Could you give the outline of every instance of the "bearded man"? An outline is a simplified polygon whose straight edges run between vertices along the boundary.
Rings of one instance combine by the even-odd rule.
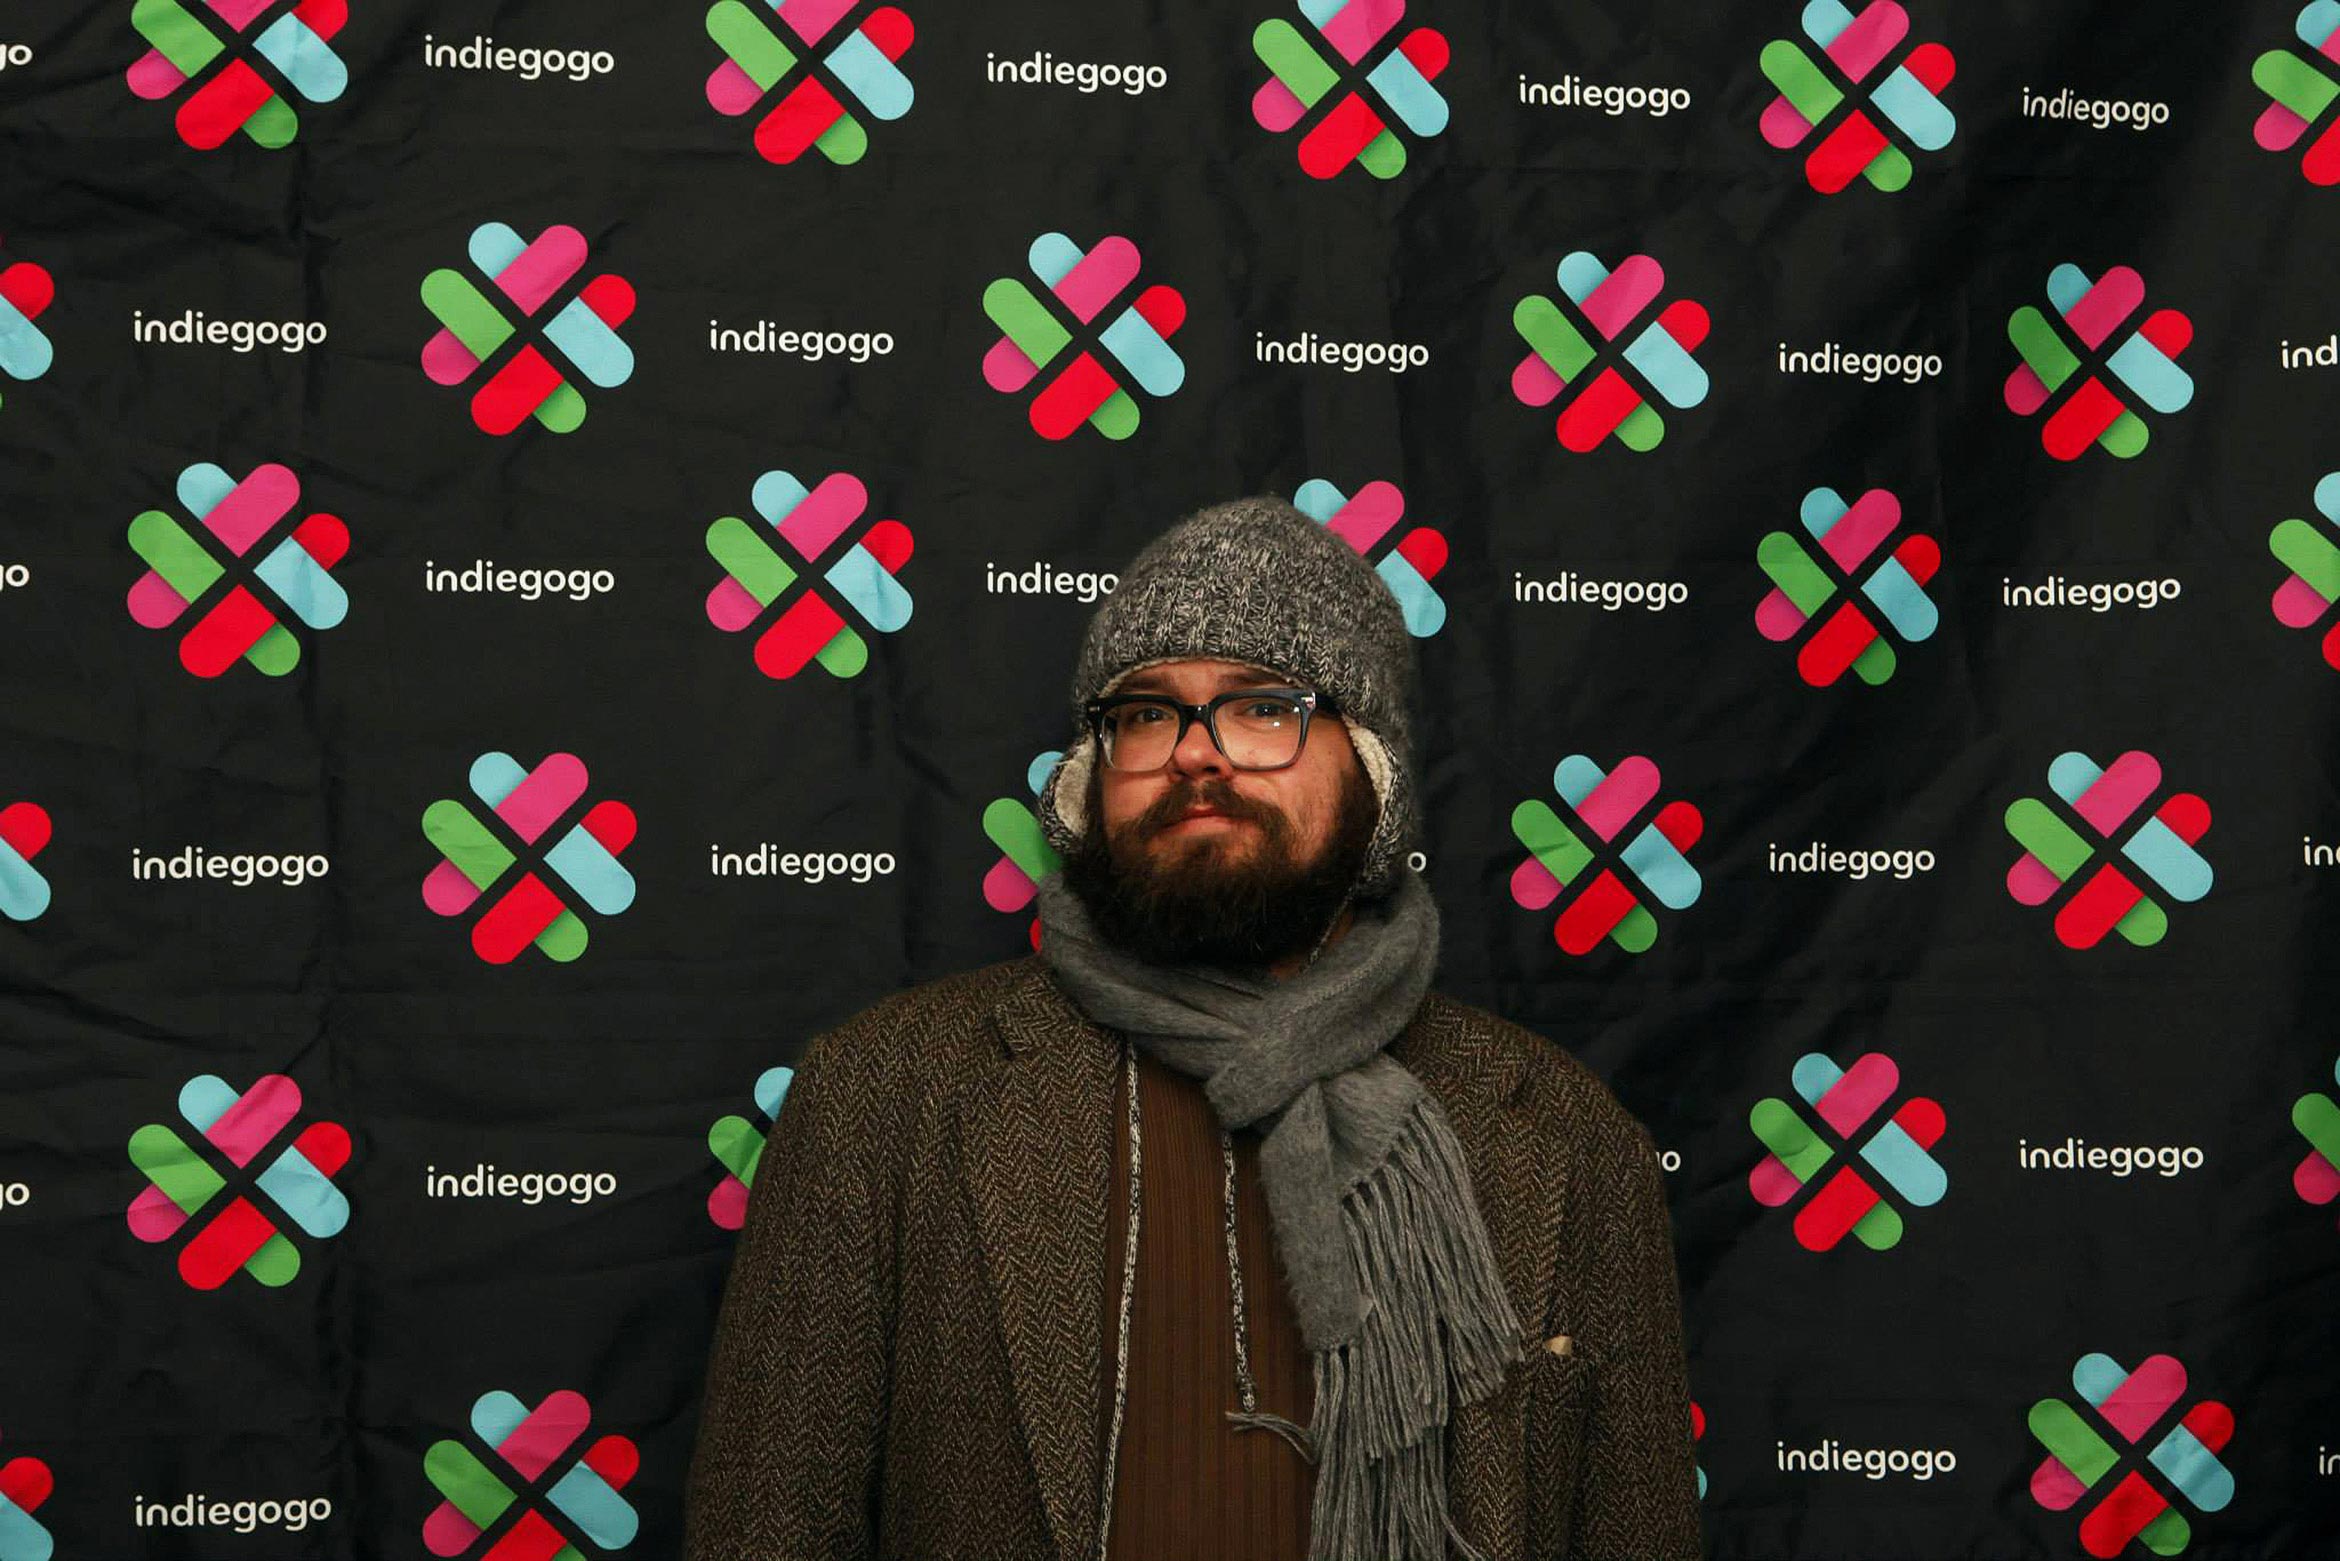
[[[1235,1561],[1674,1561],[1701,1555],[1681,1316],[1668,1217],[1650,1136],[1586,1067],[1534,1032],[1432,991],[1439,916],[1413,868],[1415,655],[1396,600],[1357,552],[1286,502],[1260,496],[1201,509],[1142,550],[1087,627],[1071,686],[1075,736],[1043,787],[1039,816],[1064,865],[1040,884],[1040,952],[904,990],[811,1041],[771,1133],[722,1303],[685,1507],[688,1561]]]

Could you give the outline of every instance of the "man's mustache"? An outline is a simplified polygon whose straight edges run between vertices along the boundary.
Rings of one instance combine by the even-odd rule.
[[[1144,839],[1174,824],[1197,805],[1211,807],[1235,819],[1252,821],[1271,831],[1283,822],[1283,814],[1273,806],[1239,794],[1227,779],[1214,777],[1182,784],[1166,792],[1130,823],[1131,834]]]

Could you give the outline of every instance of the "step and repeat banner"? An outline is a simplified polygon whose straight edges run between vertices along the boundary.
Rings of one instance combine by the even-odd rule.
[[[1709,1542],[1721,1560],[2340,1556],[2340,291],[2340,4],[1930,0],[1651,6],[1626,0],[1000,0],[563,0],[19,0],[0,34],[0,1559],[672,1557],[714,1311],[755,1169],[808,1038],[906,984],[1030,952],[1034,883],[1055,865],[1034,821],[1080,630],[1143,541],[1203,502],[1281,492],[1370,558],[1405,608],[1424,665],[1422,865],[1445,912],[1442,983],[1584,1058],[1650,1127],[1672,1195]]]

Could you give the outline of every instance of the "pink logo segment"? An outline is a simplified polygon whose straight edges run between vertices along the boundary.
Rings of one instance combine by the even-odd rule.
[[[2103,769],[2078,750],[2059,755],[2049,768],[2050,789],[2113,850],[2105,855],[2043,800],[2026,796],[2011,804],[2004,818],[2009,833],[2024,850],[2006,877],[2010,895],[2024,905],[2043,905],[2074,880],[2080,884],[2054,916],[2058,940],[2075,949],[2091,948],[2113,931],[2138,948],[2156,944],[2167,934],[2167,912],[2137,878],[2188,904],[2204,897],[2213,884],[2213,868],[2194,848],[2210,827],[2211,812],[2204,798],[2188,792],[2170,793],[2130,831],[2129,822],[2162,785],[2163,769],[2151,754],[2131,749]]]
[[[1750,1127],[1769,1152],[1749,1175],[1750,1191],[1758,1202],[1772,1208],[1787,1205],[1816,1182],[1820,1188],[1795,1215],[1794,1230],[1799,1244],[1812,1251],[1829,1251],[1850,1234],[1872,1250],[1885,1251],[1900,1243],[1905,1227],[1901,1213],[1878,1191],[1880,1182],[1910,1206],[1928,1207],[1940,1201],[1947,1189],[1947,1173],[1930,1153],[1947,1129],[1942,1106],[1928,1097],[1910,1097],[1865,1139],[1855,1139],[1901,1087],[1897,1063],[1881,1052],[1864,1053],[1848,1070],[1816,1051],[1798,1059],[1791,1076],[1798,1097],[1851,1153],[1843,1154],[1792,1106],[1774,1097],[1759,1102],[1750,1113]],[[1823,1184],[1820,1176],[1833,1162],[1837,1169]]]
[[[436,1442],[423,1457],[426,1477],[445,1499],[424,1521],[423,1544],[436,1557],[466,1556],[515,1507],[520,1509],[478,1561],[582,1561],[583,1552],[533,1504],[539,1498],[586,1540],[605,1552],[625,1549],[639,1533],[639,1514],[621,1493],[640,1470],[640,1450],[630,1438],[612,1433],[593,1442],[559,1479],[537,1489],[591,1426],[591,1408],[582,1394],[566,1389],[550,1393],[532,1410],[509,1391],[490,1391],[474,1402],[469,1428],[519,1479],[519,1489],[459,1439]]]
[[[2154,1354],[2129,1373],[2107,1354],[2091,1353],[2075,1364],[2072,1379],[2078,1394],[2127,1445],[2116,1448],[2068,1401],[2052,1397],[2036,1402],[2027,1418],[2032,1435],[2050,1454],[2034,1469],[2029,1488],[2041,1507],[2060,1512],[2071,1509],[2131,1461],[2133,1449],[2184,1399],[2189,1381],[2183,1364],[2167,1354]],[[2137,1542],[2159,1557],[2182,1555],[2193,1538],[2190,1520],[2132,1463],[2080,1523],[2079,1538],[2089,1556],[2111,1561]],[[2203,1512],[2219,1512],[2232,1503],[2236,1478],[2218,1456],[2231,1440],[2237,1422],[2228,1405],[2203,1399],[2174,1421],[2144,1457],[2162,1481]]]
[[[168,97],[226,57],[226,63],[182,102],[174,122],[183,142],[198,149],[215,149],[240,130],[258,145],[273,149],[289,144],[299,133],[295,110],[246,59],[233,56],[216,31],[180,0],[135,0],[129,21],[152,47],[127,70],[127,83],[135,95],[152,101]],[[300,0],[246,41],[240,36],[273,7],[272,0],[204,0],[202,4],[303,97],[315,103],[336,100],[346,89],[349,72],[329,42],[347,24],[347,0]]]
[[[754,1181],[767,1144],[767,1125],[776,1124],[796,1070],[781,1064],[765,1070],[754,1084],[753,1097],[762,1122],[735,1114],[726,1114],[709,1129],[708,1146],[725,1173],[709,1196],[707,1206],[710,1218],[720,1228],[736,1231],[743,1227]]]
[[[1859,176],[1888,194],[1906,187],[1914,173],[1911,160],[1877,121],[1881,118],[1911,144],[1927,152],[1941,151],[1954,138],[1956,120],[1939,95],[1955,74],[1955,60],[1948,48],[1930,42],[1917,47],[1870,89],[1866,103],[1853,106],[1805,157],[1806,180],[1822,194],[1838,193]],[[1897,0],[1870,0],[1857,14],[1840,0],[1808,0],[1801,15],[1806,36],[1819,47],[1833,69],[1824,69],[1796,42],[1776,39],[1761,52],[1761,70],[1781,94],[1764,110],[1759,127],[1766,142],[1784,150],[1799,145],[1848,102],[1839,79],[1858,85],[1866,81],[1906,38],[1911,22]]]
[[[1447,604],[1430,583],[1444,568],[1450,554],[1446,537],[1427,525],[1400,529],[1406,498],[1397,485],[1381,480],[1368,482],[1353,495],[1345,495],[1330,480],[1312,479],[1302,484],[1293,495],[1294,506],[1318,521],[1370,561],[1384,542],[1394,536],[1396,542],[1380,553],[1374,568],[1400,605],[1409,632],[1418,638],[1435,634],[1447,619]]]
[[[587,262],[587,243],[578,229],[556,223],[528,242],[506,223],[490,221],[475,228],[468,241],[467,258],[524,320],[536,316]],[[442,386],[459,386],[518,333],[510,316],[461,271],[444,266],[425,277],[420,297],[442,327],[424,346],[420,360],[428,378]],[[540,324],[544,338],[587,381],[606,389],[630,379],[636,360],[616,329],[630,318],[638,300],[631,284],[612,272],[594,277]],[[532,341],[524,341],[471,396],[474,425],[496,436],[509,433],[529,417],[556,434],[574,431],[586,417],[586,400],[565,372]]]
[[[2051,272],[2046,291],[2059,321],[2090,352],[2103,354],[2097,373],[2035,306],[2022,305],[2009,317],[2008,336],[2022,360],[2005,381],[2003,399],[2010,410],[2025,418],[2040,411],[2069,384],[2074,387],[2040,424],[2042,448],[2059,460],[2075,460],[2094,445],[2123,460],[2138,455],[2149,443],[2150,427],[2130,406],[2132,400],[2167,416],[2190,405],[2195,383],[2177,361],[2193,341],[2193,323],[2176,309],[2156,309],[2124,334],[2120,333],[2145,299],[2145,283],[2132,267],[2114,266],[2092,281],[2078,265],[2063,262]]]
[[[1574,829],[1540,798],[1528,798],[1515,808],[1510,821],[1515,838],[1529,853],[1510,876],[1511,897],[1521,908],[1540,911],[1555,903],[1570,886],[1583,884],[1555,921],[1554,940],[1570,955],[1588,954],[1606,938],[1628,953],[1642,953],[1655,943],[1659,926],[1640,896],[1645,894],[1670,910],[1685,910],[1699,898],[1703,879],[1686,854],[1703,833],[1703,819],[1697,808],[1681,799],[1665,804],[1636,829],[1631,827],[1657,798],[1661,782],[1657,764],[1642,755],[1630,756],[1606,772],[1588,755],[1571,754],[1557,766],[1553,784],[1577,820]],[[1623,876],[1602,861],[1611,852]],[[1580,829],[1601,843],[1599,848],[1585,839]]]
[[[834,472],[809,489],[789,471],[765,471],[753,486],[752,501],[764,524],[761,529],[736,516],[725,516],[710,524],[704,544],[726,573],[706,597],[705,610],[711,623],[730,634],[751,630],[774,604],[802,585],[792,601],[754,638],[754,664],[768,677],[784,680],[816,661],[831,675],[848,679],[865,669],[870,657],[869,644],[830,600],[843,601],[872,631],[886,635],[902,629],[912,617],[913,600],[897,578],[915,546],[911,530],[895,518],[874,522],[817,577],[828,593],[815,589],[810,574],[820,558],[852,529],[869,505],[867,487],[850,473]],[[775,536],[789,557],[773,545]]]
[[[982,822],[987,837],[1002,853],[985,875],[982,887],[985,900],[994,910],[1008,914],[1020,913],[1034,901],[1041,879],[1062,867],[1060,856],[1047,841],[1033,806],[1011,796],[994,799],[986,808]],[[1026,768],[1026,788],[1037,799],[1062,753],[1056,749],[1038,753]],[[1029,924],[1028,937],[1033,949],[1040,947],[1041,927],[1036,914]]]
[[[505,828],[533,847],[584,795],[589,782],[585,763],[572,753],[553,753],[530,771],[507,753],[489,752],[474,761],[468,778],[473,792]],[[584,904],[604,916],[622,913],[635,900],[636,880],[617,858],[634,840],[638,820],[624,802],[605,800],[590,807],[540,858],[545,874],[570,889]],[[508,963],[531,945],[558,962],[574,960],[586,950],[589,930],[545,876],[528,869],[490,902],[470,931],[474,951],[492,963]],[[422,898],[435,913],[450,917],[465,914],[518,863],[518,858],[467,804],[444,798],[425,810],[424,834],[445,858],[426,876]]]
[[[707,32],[728,57],[706,80],[706,99],[721,113],[734,117],[750,114],[807,60],[800,52],[818,48],[857,0],[769,0],[760,8],[739,0],[716,0],[706,17]],[[897,120],[910,109],[915,91],[898,64],[913,43],[915,31],[909,16],[894,6],[881,6],[862,17],[821,59],[826,71],[867,112],[882,120]],[[850,165],[864,157],[869,143],[866,128],[818,75],[804,73],[755,124],[754,146],[767,161],[785,165],[816,149],[833,164]],[[786,35],[769,26],[775,15]]]
[[[2320,186],[2340,185],[2340,118],[2330,121],[2312,137],[2308,135],[2340,96],[2340,0],[2311,0],[2294,18],[2294,32],[2306,55],[2285,48],[2266,51],[2253,62],[2252,80],[2271,100],[2254,124],[2254,139],[2261,148],[2275,152],[2287,151],[2306,140],[2301,167],[2308,182]]]
[[[289,1283],[301,1268],[300,1254],[273,1217],[251,1198],[237,1192],[181,1247],[177,1266],[186,1283],[200,1289],[217,1289],[241,1269],[271,1288]],[[230,1187],[228,1180],[166,1124],[147,1124],[136,1131],[129,1141],[129,1158],[151,1183],[130,1205],[127,1217],[133,1235],[156,1244],[173,1238]],[[295,1081],[281,1074],[265,1075],[240,1095],[219,1076],[205,1074],[188,1081],[178,1095],[181,1115],[213,1149],[239,1168],[249,1167],[299,1113],[303,1099]],[[338,1234],[349,1219],[349,1204],[332,1180],[350,1160],[351,1138],[341,1125],[320,1121],[301,1131],[250,1183],[290,1223],[318,1240]]]
[[[237,560],[254,557],[255,545],[298,505],[301,486],[293,471],[278,463],[263,463],[237,482],[215,463],[198,462],[182,470],[176,496],[209,535]],[[341,518],[322,512],[308,515],[257,557],[249,572],[291,615],[314,631],[335,628],[347,615],[348,595],[330,572],[346,556],[351,538]],[[239,580],[195,619],[179,641],[182,666],[199,677],[218,677],[243,660],[270,676],[282,676],[299,664],[302,646],[268,602]],[[127,536],[133,549],[149,567],[128,592],[128,610],[135,621],[150,629],[167,629],[229,576],[226,567],[169,513],[150,509],[133,519]]]
[[[1516,302],[1513,327],[1532,350],[1513,368],[1511,391],[1521,403],[1541,408],[1574,390],[1555,422],[1556,435],[1564,449],[1589,453],[1612,435],[1635,452],[1653,449],[1666,437],[1666,421],[1640,390],[1610,363],[1593,372],[1607,345],[1624,342],[1618,356],[1670,406],[1684,409],[1704,402],[1710,387],[1709,376],[1693,355],[1706,338],[1712,322],[1703,305],[1677,298],[1635,333],[1627,332],[1664,290],[1664,269],[1648,254],[1632,254],[1613,271],[1587,250],[1566,255],[1556,270],[1562,291],[1602,341],[1597,346],[1551,297],[1532,293]]]
[[[985,288],[984,311],[1002,333],[983,357],[982,372],[987,383],[1004,394],[1019,394],[1076,341],[1072,332],[1019,278],[997,277]],[[1085,251],[1065,233],[1049,232],[1034,240],[1027,253],[1029,267],[1060,307],[1090,327],[1138,277],[1141,261],[1134,242],[1113,234]],[[1186,302],[1175,288],[1159,283],[1142,290],[1094,335],[1098,349],[1148,394],[1159,398],[1175,393],[1184,382],[1185,364],[1168,341],[1186,321]],[[1098,355],[1082,347],[1044,385],[1027,409],[1030,426],[1045,439],[1061,440],[1086,424],[1110,440],[1127,439],[1140,424],[1140,407]]]

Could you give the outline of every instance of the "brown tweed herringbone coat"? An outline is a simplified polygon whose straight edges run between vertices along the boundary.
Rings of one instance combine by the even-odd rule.
[[[1082,1016],[1034,955],[923,984],[884,1000],[809,1044],[759,1167],[718,1320],[686,1502],[686,1561],[1085,1561],[1098,1550],[1099,1418],[1112,1387],[1113,1350],[1100,1321],[1119,1038]],[[1597,1078],[1556,1045],[1484,1011],[1432,994],[1390,1049],[1441,1101],[1459,1137],[1512,1300],[1536,1340],[1571,1335],[1573,1354],[1534,1347],[1499,1395],[1458,1411],[1448,1427],[1450,1513],[1496,1561],[1673,1561],[1701,1554],[1677,1281],[1659,1172],[1649,1137]]]

